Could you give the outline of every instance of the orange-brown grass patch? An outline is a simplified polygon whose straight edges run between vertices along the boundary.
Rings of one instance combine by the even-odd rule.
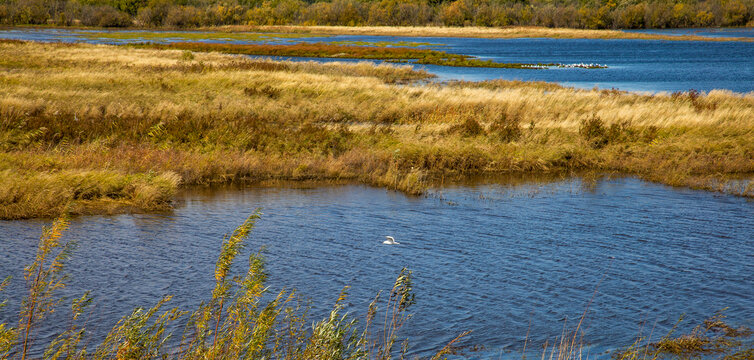
[[[274,180],[352,180],[396,189],[420,195],[435,179],[500,173],[594,171],[626,173],[667,184],[754,196],[754,185],[749,181],[754,173],[754,96],[718,91],[689,95],[641,95],[616,91],[580,90],[541,83],[495,81],[478,83],[418,84],[410,82],[428,75],[409,68],[367,64],[321,64],[254,60],[232,55],[98,45],[45,44],[0,42],[0,166],[6,186],[0,187],[0,216],[4,218],[51,216],[67,206],[79,213],[102,211],[169,209],[172,192],[181,186],[231,182],[246,183]]]
[[[446,53],[436,51],[401,47],[385,47],[363,46],[337,45],[325,43],[302,43],[287,45],[255,44],[239,44],[192,42],[176,42],[167,44],[153,43],[135,44],[133,47],[157,49],[175,49],[206,52],[218,52],[232,54],[259,55],[285,57],[310,57],[327,58],[336,57],[366,59],[420,59],[429,55],[442,56]]]

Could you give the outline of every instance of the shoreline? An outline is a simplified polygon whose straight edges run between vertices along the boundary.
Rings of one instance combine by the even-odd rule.
[[[16,25],[14,26],[0,26],[0,29],[62,29],[96,31],[145,31],[160,32],[164,31],[183,32],[249,33],[264,33],[314,35],[353,35],[376,36],[425,37],[433,38],[442,37],[500,39],[531,38],[566,39],[595,39],[610,40],[614,39],[637,40],[724,42],[732,41],[741,42],[754,42],[754,38],[744,37],[717,37],[693,35],[665,35],[624,31],[611,29],[599,30],[564,28],[550,28],[530,26],[513,26],[500,28],[488,27],[408,26],[332,26],[310,25],[227,25],[191,28],[180,28],[170,27],[158,28],[136,27],[111,28],[72,26]]]
[[[666,186],[673,190],[691,190],[749,199],[754,199],[754,193],[737,193],[725,190],[737,182],[744,181],[754,182],[754,174],[740,174],[715,186],[702,183],[691,185],[668,184],[660,180],[652,180],[638,174],[593,170],[581,170],[573,172],[561,170],[550,172],[545,171],[527,172],[513,172],[507,171],[492,173],[478,173],[467,175],[452,174],[447,178],[430,180],[421,193],[417,194],[386,184],[378,184],[357,178],[308,178],[304,179],[282,178],[272,178],[261,180],[236,181],[181,185],[176,187],[170,199],[152,208],[144,208],[132,203],[109,200],[78,201],[65,213],[71,217],[108,215],[159,214],[170,213],[179,208],[193,194],[204,196],[217,192],[224,193],[260,188],[265,189],[314,189],[347,186],[362,186],[398,192],[410,197],[417,196],[435,198],[445,201],[441,192],[447,188],[454,188],[472,185],[497,185],[510,186],[532,184],[540,184],[547,186],[556,182],[581,180],[587,183],[624,179],[633,179],[651,184]],[[0,217],[0,221],[31,220],[52,220],[61,214],[51,214],[50,215],[23,217]],[[519,196],[529,196],[527,193]]]
[[[197,28],[201,30],[210,30],[224,32],[241,32],[250,31],[298,34],[348,35],[392,36],[415,37],[446,37],[502,39],[527,38],[578,39],[617,39],[642,40],[695,41],[730,41],[753,42],[754,38],[738,37],[709,37],[694,35],[664,35],[626,32],[619,30],[597,30],[519,26],[499,28],[475,27],[456,27],[434,26],[417,27],[399,26],[353,26],[314,26],[292,25],[268,25],[262,26],[240,25],[226,25],[222,26]]]

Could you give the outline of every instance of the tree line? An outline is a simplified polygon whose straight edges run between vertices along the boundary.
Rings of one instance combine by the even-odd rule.
[[[597,29],[625,29],[735,26],[754,26],[754,0],[530,0],[341,0],[319,1],[285,0],[19,0],[0,0],[0,24],[10,25],[29,24],[77,25],[107,27],[156,27],[189,28],[204,26],[231,25],[327,25],[362,26],[368,25],[411,26],[437,25],[498,27],[503,26],[534,26]]]

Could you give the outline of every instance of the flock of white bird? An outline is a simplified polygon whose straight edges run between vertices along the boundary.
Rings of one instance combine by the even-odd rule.
[[[560,64],[559,67],[566,68],[583,68],[587,69],[602,68],[607,68],[607,65],[598,64],[592,63],[587,64],[585,63],[579,63],[577,64]]]
[[[595,69],[599,69],[608,68],[608,66],[606,65],[591,63],[579,63],[575,64],[559,64],[549,65],[531,64],[527,64],[521,65],[522,68],[533,69],[549,69],[550,67],[567,68],[572,68]]]

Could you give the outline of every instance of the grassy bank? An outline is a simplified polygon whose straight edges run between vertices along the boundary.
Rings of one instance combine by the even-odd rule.
[[[249,183],[267,180],[352,180],[418,194],[438,178],[499,173],[590,170],[627,173],[661,183],[754,196],[754,184],[727,182],[731,179],[751,179],[754,172],[754,96],[720,91],[649,96],[610,91],[577,90],[544,83],[494,81],[431,85],[411,84],[431,75],[408,68],[365,64],[324,64],[262,61],[224,54],[80,44],[46,44],[6,41],[0,44],[0,219],[53,216],[67,209],[74,214],[169,209],[172,193],[180,186],[220,183]]]
[[[628,32],[616,30],[600,30],[565,28],[558,28],[531,26],[485,27],[466,26],[462,27],[448,26],[315,26],[293,25],[264,25],[260,26],[238,25],[217,26],[202,28],[206,30],[225,32],[267,32],[287,34],[357,35],[405,36],[410,37],[449,37],[472,38],[545,38],[568,39],[628,39],[651,40],[688,41],[740,41],[749,42],[754,41],[752,38],[738,37],[708,37],[692,35],[672,36],[668,35]]]
[[[472,56],[448,53],[435,50],[400,47],[368,46],[345,45],[322,43],[302,43],[287,45],[250,44],[224,44],[200,42],[178,42],[165,44],[155,43],[145,43],[129,45],[134,47],[141,48],[164,50],[180,50],[206,52],[218,52],[228,54],[235,54],[286,57],[341,58],[383,60],[398,62],[415,59],[417,63],[459,67],[475,67],[525,69],[541,69],[551,67],[567,67],[568,65],[553,63],[502,63],[478,59]],[[605,66],[594,65],[581,67],[591,69],[607,67]]]
[[[92,26],[69,26],[15,25],[0,28],[13,29],[57,29],[84,30],[79,35],[92,39],[157,41],[167,38],[183,41],[215,40],[220,41],[258,41],[341,35],[421,37],[487,38],[492,39],[535,38],[570,39],[612,39],[723,42],[731,41],[750,42],[754,41],[751,37],[738,37],[683,35],[667,35],[604,29],[603,30],[528,26],[483,27],[477,26],[330,26],[318,25],[234,25],[208,26],[191,28],[167,27],[158,30],[147,27],[132,27],[115,29]],[[403,42],[392,42],[386,41],[385,45],[400,46],[432,45],[429,43]],[[367,41],[357,45],[371,45]]]

